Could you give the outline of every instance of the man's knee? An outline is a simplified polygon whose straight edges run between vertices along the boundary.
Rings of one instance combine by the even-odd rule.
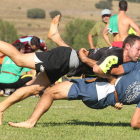
[[[136,128],[138,128],[138,124],[137,121],[135,121],[131,120],[131,127]]]
[[[45,87],[38,85],[32,85],[28,86],[29,88],[27,89],[30,89],[31,93],[35,94],[33,95],[39,94],[43,89],[44,91]]]

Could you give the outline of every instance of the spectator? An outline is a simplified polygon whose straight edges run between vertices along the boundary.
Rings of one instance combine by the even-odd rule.
[[[24,53],[29,53],[37,51],[39,49],[42,51],[47,51],[47,47],[43,41],[37,37],[33,36],[24,36],[15,41],[12,45],[13,45],[17,42],[22,42],[24,44],[25,48],[24,51],[25,49]]]
[[[115,15],[113,15],[109,20],[109,24],[108,22],[103,31],[103,36],[106,41],[107,42],[109,46],[119,47],[122,48],[123,42],[128,35],[129,28],[132,27],[136,33],[137,37],[138,36],[140,35],[140,29],[136,23],[130,18],[128,16],[127,17],[125,13],[127,10],[127,2],[124,0],[123,0],[119,2],[119,13]],[[108,37],[108,33],[114,34],[113,35],[113,45],[112,43]]]
[[[108,9],[103,9],[101,13],[102,21],[99,22],[95,24],[93,28],[91,30],[88,36],[88,39],[90,46],[91,49],[95,49],[95,46],[93,44],[93,38],[96,34],[97,38],[97,43],[96,48],[100,48],[107,47],[109,46],[105,40],[104,39],[102,35],[103,30],[108,22],[109,22],[109,19],[111,15],[111,11]],[[110,33],[109,35],[109,39],[112,41],[113,41],[113,37]]]

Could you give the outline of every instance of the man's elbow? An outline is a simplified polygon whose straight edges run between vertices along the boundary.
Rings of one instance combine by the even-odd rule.
[[[94,65],[93,68],[93,72],[98,75],[101,74],[101,70],[99,66],[98,65]]]
[[[88,35],[88,39],[91,39],[93,37],[92,34],[89,33]]]
[[[140,125],[138,124],[136,120],[134,121],[131,120],[131,127],[135,129],[140,129]]]

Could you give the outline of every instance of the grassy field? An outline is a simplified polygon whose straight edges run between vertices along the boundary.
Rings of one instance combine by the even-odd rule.
[[[134,129],[130,127],[130,122],[136,105],[129,106],[125,106],[120,112],[111,107],[109,107],[103,110],[93,110],[87,107],[80,101],[55,101],[50,109],[47,113],[43,115],[34,128],[30,129],[11,127],[6,123],[10,121],[15,122],[20,122],[26,120],[31,114],[39,98],[31,98],[31,97],[21,102],[14,105],[5,111],[3,120],[3,124],[0,128],[0,140],[94,140],[115,140],[139,140],[140,131]],[[20,0],[0,0],[0,17],[4,20],[14,24],[17,29],[19,34],[24,35],[34,35],[46,40],[46,35],[48,31],[51,20],[49,12],[53,10],[60,10],[63,16],[61,20],[60,27],[60,32],[63,32],[66,23],[76,18],[87,19],[97,21],[101,20],[100,16],[101,10],[95,8],[94,6],[99,0],[59,0],[27,0],[22,1]],[[27,19],[26,14],[27,10],[32,8],[40,8],[46,10],[46,19]],[[129,7],[127,15],[134,19],[140,27],[140,14],[139,16],[140,8],[140,4],[133,3],[129,3]],[[118,3],[116,0],[113,4],[112,14],[116,14],[118,11]],[[5,97],[1,97],[0,102],[5,99]]]
[[[87,107],[80,101],[55,101],[50,109],[47,113],[43,115],[34,128],[29,129],[21,128],[17,128],[11,127],[6,123],[9,121],[14,122],[18,122],[25,121],[31,114],[38,100],[38,98],[29,97],[29,98],[12,106],[5,111],[3,120],[3,124],[0,128],[0,140],[102,140],[121,140],[119,139],[126,140],[139,140],[139,130],[135,130],[130,127],[130,121],[136,105],[124,106],[122,110],[119,111],[114,109],[113,107],[109,107],[105,109],[101,110],[94,110]],[[0,102],[5,99],[5,97],[1,97]]]
[[[46,35],[48,31],[51,20],[50,15],[49,17],[49,12],[54,10],[58,10],[62,13],[62,17],[60,25],[61,32],[63,32],[66,23],[74,19],[75,18],[88,19],[96,21],[100,21],[101,19],[101,10],[95,8],[94,4],[100,1],[96,0],[70,0],[72,1],[64,0],[23,0],[0,0],[0,18],[1,18],[5,21],[7,21],[14,24],[17,29],[19,34],[24,35],[34,35],[39,37],[43,39],[43,40],[47,40]],[[127,14],[129,16],[132,18],[140,25],[140,14],[139,16],[140,8],[140,4],[134,3],[129,3]],[[46,18],[44,19],[28,19],[27,16],[27,10],[34,8],[40,8],[45,10],[46,14]],[[113,3],[112,14],[116,14],[118,11],[118,1],[113,1]]]

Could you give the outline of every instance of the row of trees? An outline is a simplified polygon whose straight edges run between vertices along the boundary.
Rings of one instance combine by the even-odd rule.
[[[104,0],[105,1],[102,0],[100,1],[99,2],[95,4],[95,7],[99,9],[103,9],[107,8],[108,9],[112,9],[112,5],[113,7],[112,2],[113,0]],[[140,3],[140,0],[127,0],[127,2],[131,2]],[[119,0],[114,0],[115,1],[121,1]]]
[[[36,8],[32,9],[28,9],[27,12],[27,17],[30,18],[34,18],[32,19],[39,18],[45,18],[45,10],[39,9],[40,8]],[[52,19],[57,15],[60,14],[58,15],[62,16],[61,12],[57,10],[56,10],[49,12],[50,16]]]
[[[140,0],[127,0],[127,2],[131,2],[140,3]],[[117,0],[115,1],[119,1],[121,0]]]
[[[30,18],[45,18],[45,10],[40,9],[38,8],[34,8],[36,9],[31,9],[27,10],[27,17]],[[95,4],[95,7],[98,9],[103,9],[107,8],[108,9],[112,9],[113,5],[112,6],[112,1],[114,0],[102,0],[100,1],[99,2]],[[57,15],[60,14],[62,16],[61,12],[57,10],[55,10],[50,12],[49,13],[51,18],[53,18]],[[126,0],[129,2],[133,2],[140,3],[140,0]],[[119,0],[115,0],[113,1],[121,1]]]
[[[104,8],[108,9],[112,9],[113,4],[112,6],[112,0],[107,0],[105,1],[99,1],[99,2],[95,4],[95,7],[98,9],[106,9]]]
[[[75,49],[78,50],[82,47],[89,49],[89,45],[87,37],[89,32],[94,25],[96,23],[92,22],[94,21],[88,20],[75,19],[74,21],[70,21],[70,22],[66,24],[64,31],[64,34],[62,34],[62,37],[66,42],[68,44]],[[3,21],[1,18],[0,21],[0,40],[1,40],[5,41],[9,43],[13,43],[15,40],[19,38],[19,36],[17,32],[17,29],[13,26],[15,25],[8,23],[10,22]],[[49,49],[56,47],[56,45],[51,41],[50,41],[46,43]],[[95,37],[94,43],[96,44],[96,39]]]

